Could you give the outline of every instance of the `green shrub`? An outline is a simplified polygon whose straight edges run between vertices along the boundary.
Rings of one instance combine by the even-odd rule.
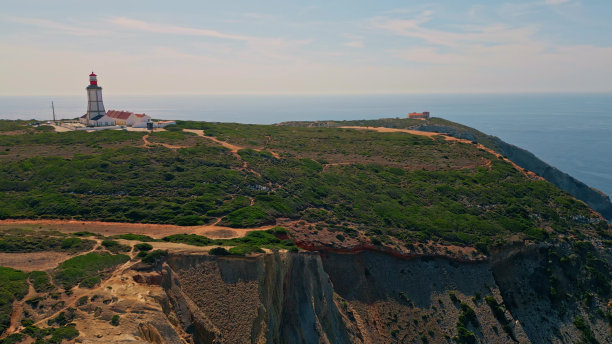
[[[49,329],[48,331],[51,337],[45,341],[45,343],[54,344],[59,344],[66,340],[71,340],[79,336],[79,331],[72,326],[61,326],[63,327]]]
[[[147,255],[142,258],[142,262],[149,264],[156,264],[167,257],[169,251],[165,250],[153,250],[155,251],[148,252]]]
[[[464,344],[475,344],[476,342],[476,337],[474,333],[458,323],[457,328],[457,336],[454,338],[457,343]]]
[[[12,309],[12,304],[15,299],[21,299],[28,293],[28,286],[26,281],[27,277],[27,274],[21,271],[5,267],[0,267],[0,335],[3,334],[10,323],[10,317]]]
[[[204,224],[207,220],[208,219],[204,216],[194,215],[183,215],[185,216],[180,216],[175,218],[175,223],[180,226],[196,226]]]
[[[238,245],[240,246],[236,246],[229,249],[229,253],[232,255],[236,255],[243,256],[247,254],[254,253],[263,253],[264,251],[260,248],[256,246],[246,245]]]
[[[86,279],[85,285],[90,285],[95,281],[94,277],[99,275],[99,273],[123,263],[127,262],[130,258],[126,255],[120,254],[113,255],[108,253],[97,253],[94,252],[74,257],[65,261],[59,265],[54,275],[54,280],[66,289],[69,289]]]
[[[131,250],[131,246],[123,245],[116,241],[111,239],[104,239],[101,244],[112,253],[124,252],[128,252]]]
[[[158,240],[146,235],[138,234],[126,233],[128,234],[122,234],[114,236],[112,237],[114,238],[128,240],[140,241],[145,242],[151,242],[158,241]]]
[[[76,252],[88,250],[94,247],[95,241],[82,239],[77,237],[69,237],[59,232],[12,229],[0,231],[0,252],[24,252],[53,251],[61,251]]]
[[[470,323],[475,327],[479,327],[479,324],[474,310],[467,304],[463,302],[460,303],[461,312],[459,316],[459,323],[460,323],[465,327],[467,327]]]
[[[209,250],[209,254],[214,255],[221,256],[225,256],[230,254],[230,252],[228,252],[228,250],[222,247],[216,247]]]
[[[0,341],[1,344],[15,344],[20,343],[25,339],[25,335],[20,333],[13,333]]]
[[[111,319],[110,324],[113,326],[118,326],[120,321],[120,319],[119,315],[113,315],[113,317]]]
[[[101,281],[100,277],[98,276],[90,276],[85,278],[79,283],[79,287],[84,288],[88,288],[90,289],[94,287],[100,283]]]
[[[80,237],[89,237],[91,236],[96,237],[101,236],[98,234],[86,231],[81,231],[77,232],[71,233],[72,235]]]
[[[178,243],[183,243],[196,246],[206,246],[211,245],[213,241],[207,237],[194,234],[177,234],[173,235],[167,236],[161,239],[164,241]]]
[[[28,277],[34,288],[38,293],[47,292],[52,290],[56,288],[50,283],[50,277],[46,272],[42,271],[33,271],[29,273]]]
[[[271,216],[265,211],[259,207],[255,206],[249,206],[234,211],[225,216],[221,222],[221,223],[230,227],[241,228],[246,228],[251,227],[262,226],[268,224],[273,224],[275,221],[274,217]]]
[[[597,344],[598,342],[595,337],[593,332],[584,319],[580,316],[575,316],[573,322],[577,329],[581,331],[582,333],[582,341],[583,343],[592,344]]]
[[[135,249],[139,251],[148,251],[152,250],[153,246],[151,244],[145,243],[139,243],[134,246]]]
[[[275,235],[288,235],[291,233],[287,229],[281,226],[276,226],[266,231],[269,233]]]
[[[84,296],[80,297],[77,301],[76,305],[78,306],[82,306],[86,304],[87,304],[88,300],[88,296]]]

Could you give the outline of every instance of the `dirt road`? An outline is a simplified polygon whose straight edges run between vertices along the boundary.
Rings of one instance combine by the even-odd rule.
[[[130,233],[147,235],[153,238],[160,238],[174,234],[193,234],[204,235],[213,239],[224,239],[229,238],[242,237],[251,231],[258,230],[266,230],[275,226],[267,226],[252,228],[235,228],[220,226],[215,224],[211,225],[191,226],[181,226],[165,224],[120,223],[116,222],[86,221],[66,220],[0,220],[0,229],[9,228],[35,228],[56,229],[63,232],[72,232],[87,231],[100,234],[107,236]]]

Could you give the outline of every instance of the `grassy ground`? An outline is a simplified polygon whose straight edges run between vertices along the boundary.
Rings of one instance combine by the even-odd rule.
[[[72,253],[89,250],[94,247],[95,241],[90,240],[68,235],[55,231],[39,231],[26,229],[12,228],[14,229],[0,230],[0,252],[7,252],[11,253],[24,252],[55,251]]]
[[[368,234],[374,242],[388,242],[390,237],[408,246],[429,241],[479,247],[485,252],[493,244],[502,244],[510,237],[542,241],[560,234],[574,234],[583,231],[601,231],[604,227],[590,209],[547,182],[527,177],[507,163],[473,145],[402,133],[381,133],[348,129],[193,122],[180,122],[166,133],[154,133],[151,137],[180,146],[185,139],[195,145],[181,149],[130,147],[129,142],[141,139],[142,133],[117,132],[75,133],[46,133],[19,137],[9,143],[0,141],[0,147],[24,147],[42,142],[90,145],[121,142],[129,143],[122,148],[105,148],[93,153],[69,158],[54,156],[8,159],[0,168],[0,218],[68,218],[125,222],[170,223],[189,226],[209,223],[220,218],[220,224],[232,227],[253,227],[275,223],[277,218],[286,218],[340,232],[360,231]],[[236,155],[206,139],[182,132],[182,128],[203,129],[206,134],[245,147]],[[365,124],[375,126],[376,122],[338,122],[342,125]],[[281,154],[279,160],[266,150]]]

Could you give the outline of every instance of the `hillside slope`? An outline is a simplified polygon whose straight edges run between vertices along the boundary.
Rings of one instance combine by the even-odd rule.
[[[546,163],[530,152],[521,148],[505,142],[497,137],[485,134],[474,129],[463,125],[439,118],[433,118],[427,121],[392,118],[387,119],[348,121],[295,122],[286,122],[281,125],[300,126],[331,127],[337,127],[351,125],[408,129],[430,132],[444,133],[454,137],[480,143],[506,157],[521,167],[533,172],[580,200],[586,203],[605,217],[608,221],[612,221],[612,203],[609,196],[591,187],[569,175]]]
[[[378,122],[292,123],[288,125],[247,125],[231,123],[180,122],[164,131],[149,133],[106,131],[93,133],[30,131],[16,123],[0,136],[0,263],[5,268],[0,283],[0,338],[6,343],[40,341],[167,343],[602,343],[612,342],[612,227],[599,213],[551,183],[498,154],[493,137],[459,139],[429,131],[379,130],[364,128],[395,121],[400,126],[422,129],[423,121],[382,120]],[[31,266],[47,252],[45,265]]]

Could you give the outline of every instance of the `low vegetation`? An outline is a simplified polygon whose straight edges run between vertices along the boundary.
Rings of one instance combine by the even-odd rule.
[[[145,251],[143,251],[139,252],[143,255],[138,254],[143,262],[149,264],[156,264],[159,262],[164,260],[168,255],[168,251],[166,250],[154,250],[149,252]]]
[[[32,271],[27,275],[30,281],[36,292],[41,293],[48,292],[54,290],[55,286],[51,284],[50,277],[46,272],[42,271]]]
[[[3,334],[6,329],[10,324],[10,317],[12,309],[12,304],[15,299],[21,300],[27,294],[28,290],[27,280],[28,276],[27,274],[21,271],[5,267],[0,267],[0,335]]]
[[[80,238],[55,231],[41,231],[21,229],[9,229],[7,230],[0,230],[0,252],[16,252],[14,253],[45,251],[59,251],[72,253],[90,250],[94,247],[95,241]]]
[[[285,229],[278,227],[267,231],[252,231],[243,237],[230,239],[211,239],[204,236],[193,234],[180,234],[164,237],[162,240],[170,242],[181,243],[198,246],[210,246],[214,245],[225,246],[234,246],[229,249],[228,254],[237,255],[243,255],[255,252],[263,252],[261,248],[276,249],[285,249],[293,251],[298,250],[294,242],[290,240],[283,240],[278,238],[277,235],[286,233]],[[213,249],[210,253],[218,255],[224,255],[222,249]]]
[[[134,244],[134,248],[139,251],[148,251],[152,250],[153,246],[151,244],[145,243],[140,243],[135,245]]]
[[[111,238],[115,239],[132,240],[144,242],[151,242],[158,241],[158,240],[146,235],[138,234],[127,233],[127,234],[116,235]]]
[[[64,326],[54,327],[40,328],[32,324],[28,324],[22,332],[14,336],[23,339],[27,336],[34,339],[34,343],[55,344],[59,344],[65,341],[69,341],[79,336],[79,332],[73,325],[69,324]]]
[[[102,247],[103,246],[112,253],[127,252],[131,251],[131,246],[123,245],[116,241],[111,239],[106,239],[101,242]]]
[[[90,288],[100,282],[100,274],[107,270],[125,262],[129,260],[129,256],[121,254],[114,255],[107,253],[95,253],[93,252],[78,256],[65,261],[59,265],[54,275],[54,282],[67,290],[79,284],[83,287]]]
[[[349,122],[321,127],[279,126],[179,121],[168,133],[153,136],[180,145],[183,139],[190,142],[189,148],[171,149],[160,147],[146,148],[127,145],[117,148],[104,148],[94,153],[23,158],[8,157],[0,167],[0,218],[64,218],[127,222],[170,223],[188,226],[210,223],[214,219],[220,219],[219,224],[232,227],[255,227],[272,224],[279,218],[304,221],[305,225],[329,230],[345,238],[362,231],[380,245],[412,245],[428,242],[476,247],[485,254],[493,246],[506,244],[510,237],[517,240],[546,241],[557,236],[597,230],[599,220],[584,203],[577,201],[548,182],[526,176],[508,163],[471,144],[402,133],[387,133],[337,128],[341,125],[379,125],[375,122]],[[99,133],[52,133],[32,135],[11,135],[14,141],[0,142],[0,148],[40,144],[66,144],[56,152],[67,150],[70,144],[94,144],[139,141],[141,133],[103,131]],[[227,149],[208,140],[179,131],[184,128],[203,129],[208,136],[243,146],[238,158]],[[419,123],[397,119],[397,126],[408,127]],[[176,237],[167,241],[199,241],[194,238]],[[130,239],[154,241],[148,237],[131,235]],[[280,153],[278,160],[269,151]]]

